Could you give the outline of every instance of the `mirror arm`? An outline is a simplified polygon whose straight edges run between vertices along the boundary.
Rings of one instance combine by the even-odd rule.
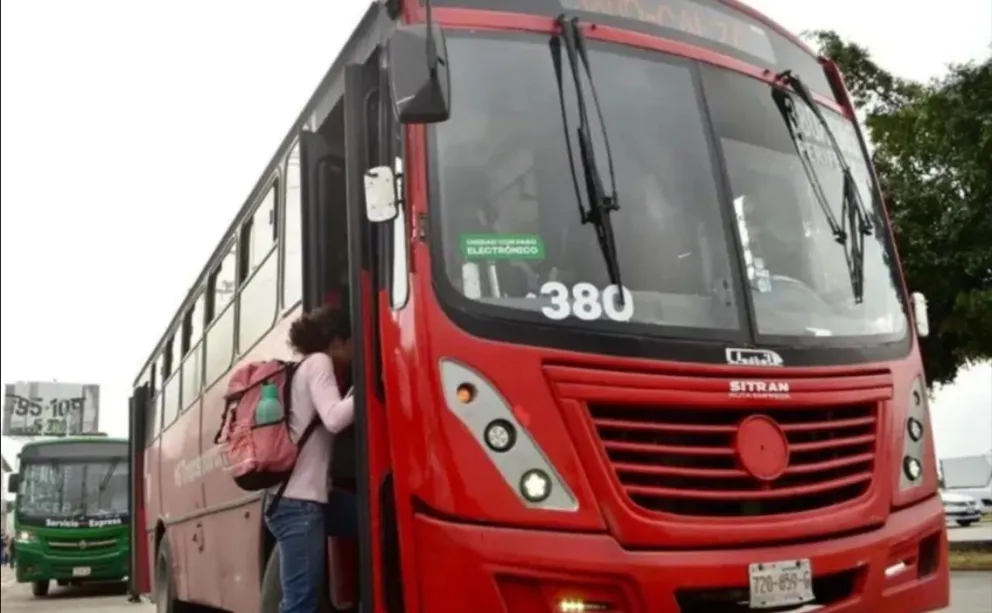
[[[425,11],[425,21],[429,35],[426,38],[426,52],[429,72],[432,79],[436,78],[438,69],[439,61],[436,43],[433,36],[429,34],[433,31],[432,3],[431,0],[423,0]]]

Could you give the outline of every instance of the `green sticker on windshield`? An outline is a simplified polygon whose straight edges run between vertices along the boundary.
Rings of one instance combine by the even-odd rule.
[[[462,234],[460,238],[461,251],[466,260],[543,260],[545,256],[545,247],[542,239],[539,235],[525,234]]]

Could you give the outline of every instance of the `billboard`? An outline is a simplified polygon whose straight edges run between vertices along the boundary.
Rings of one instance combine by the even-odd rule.
[[[99,404],[99,386],[94,384],[78,384],[55,382],[20,382],[5,385],[3,421],[3,435],[13,437],[56,436],[94,434],[98,432]]]

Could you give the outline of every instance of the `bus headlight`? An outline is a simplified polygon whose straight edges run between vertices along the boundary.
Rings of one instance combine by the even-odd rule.
[[[913,442],[919,442],[922,438],[924,431],[923,423],[914,417],[910,417],[907,421],[907,433]]]
[[[520,491],[524,498],[533,503],[538,503],[548,498],[551,492],[551,482],[547,475],[542,471],[538,469],[534,469],[526,472],[521,479],[520,486]]]
[[[504,481],[526,507],[543,510],[576,511],[579,505],[566,484],[526,429],[517,419],[510,405],[493,385],[479,373],[463,364],[450,359],[441,359],[440,374],[445,403],[449,411],[461,421],[501,475]]]
[[[904,476],[906,477],[912,482],[917,482],[922,475],[923,469],[921,461],[915,457],[907,456],[902,461]]]
[[[15,540],[22,543],[31,543],[37,541],[36,537],[34,533],[26,530],[21,530],[17,532]]]
[[[497,452],[504,452],[512,448],[516,441],[516,430],[510,422],[502,419],[496,419],[489,424],[486,428],[485,435],[485,440],[490,449]]]
[[[928,403],[925,383],[922,377],[917,377],[910,390],[907,407],[900,467],[900,490],[910,489],[921,484],[925,467],[923,463],[926,458],[926,439],[928,419]]]

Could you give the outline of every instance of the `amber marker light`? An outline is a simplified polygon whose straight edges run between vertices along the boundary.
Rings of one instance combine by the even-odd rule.
[[[456,396],[459,402],[463,404],[468,404],[474,401],[477,395],[477,390],[475,386],[467,382],[459,385],[456,391]]]

